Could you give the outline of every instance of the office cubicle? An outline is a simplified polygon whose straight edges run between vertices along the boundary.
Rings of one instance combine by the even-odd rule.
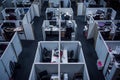
[[[110,8],[87,8],[86,10],[85,19],[87,22],[86,28],[87,27],[88,28],[88,32],[87,39],[93,38],[94,32],[94,28],[96,29],[98,29],[94,27],[97,26],[95,23],[97,21],[103,21],[101,22],[106,21],[107,22],[109,20],[114,20],[116,16],[116,11],[114,9]],[[95,34],[97,34],[96,32]]]
[[[22,23],[22,21],[20,20],[4,20],[1,25],[0,28],[1,33],[2,37],[2,40],[7,40],[10,35],[14,34],[12,35],[14,35],[15,32],[18,32],[18,34],[20,37],[20,39],[26,39],[23,26]],[[11,37],[12,37],[13,36],[11,36]]]
[[[105,41],[106,40],[117,40],[115,41],[120,40],[119,35],[120,37],[119,33],[120,35],[120,31],[119,27],[120,25],[119,24],[119,20],[96,20],[94,21],[91,17],[92,20],[89,21],[87,25],[88,29],[88,32],[87,39],[94,38],[95,42],[96,41],[96,37],[97,37],[99,31],[100,31]]]
[[[55,51],[58,52],[59,46],[58,47],[58,42],[56,41],[52,42],[54,41],[49,42],[51,41],[46,41],[48,42],[44,41],[43,42],[39,42],[38,45],[35,58],[35,62],[44,63],[53,63],[54,61],[53,62],[54,58],[56,58],[56,62],[54,63],[58,63],[59,59],[58,57],[53,57],[53,61],[52,58],[52,57]],[[59,56],[59,54],[56,54],[56,56]]]
[[[50,79],[53,75],[55,79],[56,78],[60,78],[58,79],[56,80],[61,80],[59,79],[65,74],[63,73],[67,73],[65,75],[67,74],[68,79],[71,80],[76,78],[76,74],[75,76],[74,73],[77,74],[77,73],[79,74],[80,72],[79,78],[85,80],[89,80],[88,70],[87,69],[83,53],[81,43],[77,41],[61,41],[60,43],[57,41],[40,41],[38,44],[37,50],[36,53],[34,62],[32,68],[29,78],[29,80],[37,80],[39,75],[38,72],[41,72],[47,70],[48,72],[46,73],[54,73],[49,77]],[[45,53],[50,54],[50,58],[49,56],[48,58],[49,55],[45,55],[46,60],[47,59],[45,63],[42,59],[44,58],[43,54]],[[55,72],[54,72],[54,68],[57,71]],[[56,77],[56,73],[58,74]],[[49,66],[47,65],[50,65],[50,68]],[[49,67],[49,69],[47,68]],[[71,70],[72,68],[72,72]],[[36,67],[37,66],[39,67]],[[55,67],[52,67],[53,66]],[[66,67],[68,68],[65,68]],[[37,69],[38,68],[40,69]]]
[[[33,64],[31,72],[29,79],[30,80],[41,80],[39,79],[44,80],[49,80],[53,79],[54,80],[54,79],[59,80],[58,71],[58,64]]]
[[[66,20],[61,20],[59,24],[59,21],[53,20],[44,20],[42,27],[43,39],[44,40],[52,40],[50,39],[55,40],[59,40],[60,37],[60,40],[75,40],[76,38],[76,33],[77,25],[75,21],[73,20],[68,20],[64,21]]]
[[[114,40],[114,38],[116,30],[116,24],[115,26],[114,22],[111,21],[113,20],[96,20],[98,21],[89,22],[89,23],[88,27],[89,25],[88,34],[87,38],[89,39],[90,38],[94,38],[95,43],[96,41],[96,39],[98,35],[98,32],[100,32],[105,40]],[[108,32],[108,36],[104,34],[107,34]]]
[[[45,13],[46,15],[46,20],[58,20],[60,15],[61,15],[61,20],[72,20],[73,18],[73,12],[72,8],[47,8]]]
[[[106,41],[107,47],[108,45],[109,53],[109,54],[106,60],[106,62],[105,66],[103,70],[103,74],[104,74],[106,80],[110,79],[111,80],[113,79],[114,80],[120,79],[119,72],[120,68],[119,64],[120,58],[120,41]]]
[[[88,72],[84,64],[60,64],[60,73],[61,79],[60,80],[62,80],[62,79],[65,80],[66,79],[65,76],[67,73],[67,79],[70,80],[77,80],[75,79],[82,80],[80,79],[85,80],[89,80]]]
[[[1,67],[0,70],[1,73],[0,74],[1,74],[0,79],[2,80],[6,80],[4,79],[8,80],[14,73],[15,65],[17,63],[18,59],[18,57],[22,51],[22,46],[19,38],[17,32],[16,32],[10,41],[11,42],[0,42],[0,48],[1,46],[0,51],[1,52],[0,63],[1,64],[0,67]]]
[[[105,41],[102,36],[100,32],[99,31],[96,43],[95,48],[98,58],[98,60],[100,60],[101,61],[103,66],[105,65],[105,63],[107,56],[109,53],[108,54],[109,51],[108,46],[107,46]]]
[[[94,19],[95,20],[114,20],[116,16],[116,11],[114,9],[110,8],[87,8],[86,11],[86,15],[85,13],[86,19],[90,20],[89,19],[89,18],[91,15]]]
[[[29,9],[28,7],[22,8],[4,8],[6,9],[2,10],[2,14],[4,18],[4,20],[6,20],[8,22],[15,22],[16,19],[16,22],[21,21],[21,26],[22,26],[24,30],[24,34],[26,35],[22,35],[22,38],[20,39],[34,40],[34,35],[32,27],[33,23],[32,21],[33,19],[36,15],[33,10],[34,10],[33,6],[32,5]]]

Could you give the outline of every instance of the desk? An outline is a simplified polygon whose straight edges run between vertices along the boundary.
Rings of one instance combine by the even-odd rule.
[[[49,27],[45,27],[44,30],[45,31],[59,31],[59,27],[53,26],[54,25],[49,25]],[[60,30],[62,31],[66,31],[65,28],[61,28]]]
[[[68,63],[68,57],[67,50],[63,50],[63,53],[61,59],[62,63]]]
[[[52,51],[51,63],[55,63],[59,62],[59,56],[58,58],[59,54],[58,49],[57,51],[53,50]],[[56,55],[57,55],[57,56],[56,57]]]

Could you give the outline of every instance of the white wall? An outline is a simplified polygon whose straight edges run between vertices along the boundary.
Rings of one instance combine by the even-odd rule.
[[[42,40],[41,45],[42,49],[45,48],[49,50],[58,49],[58,41],[54,42],[51,42],[47,41],[49,42],[45,41],[43,42]]]

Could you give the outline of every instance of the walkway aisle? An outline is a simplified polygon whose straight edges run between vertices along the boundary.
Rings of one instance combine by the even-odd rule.
[[[98,71],[96,64],[98,58],[97,57],[94,47],[94,43],[92,39],[91,40],[87,40],[83,34],[83,29],[85,25],[84,18],[84,16],[79,16],[81,17],[74,17],[74,19],[75,19],[78,26],[77,31],[77,40],[79,40],[80,41],[82,45],[83,51],[85,58],[88,70],[89,74],[91,80],[104,80],[104,76],[103,76],[102,72]]]

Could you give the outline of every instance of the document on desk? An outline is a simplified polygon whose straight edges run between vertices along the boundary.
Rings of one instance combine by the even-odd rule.
[[[67,50],[63,50],[63,54],[61,58],[63,64],[64,63],[68,63],[68,59]]]
[[[52,50],[52,57],[51,57],[51,63],[56,63],[59,62],[59,56],[57,56],[56,52],[55,52],[55,50]],[[59,55],[59,54],[58,55]]]

